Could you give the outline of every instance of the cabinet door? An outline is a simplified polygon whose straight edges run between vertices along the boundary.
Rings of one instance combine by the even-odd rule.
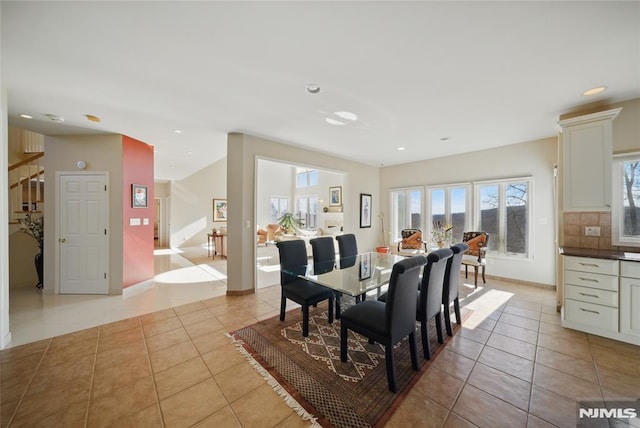
[[[564,181],[564,211],[607,211],[611,208],[612,125],[611,121],[605,120],[567,127],[563,129]]]
[[[640,278],[623,278],[620,278],[620,329],[621,333],[630,335],[640,337]]]

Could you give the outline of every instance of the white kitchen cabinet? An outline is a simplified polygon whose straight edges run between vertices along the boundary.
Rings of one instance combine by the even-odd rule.
[[[610,211],[612,200],[612,122],[622,109],[620,108],[562,120],[558,122],[562,129],[563,165],[563,211]]]
[[[622,334],[629,335],[636,337],[640,340],[640,262],[624,261],[620,261],[620,331]]]

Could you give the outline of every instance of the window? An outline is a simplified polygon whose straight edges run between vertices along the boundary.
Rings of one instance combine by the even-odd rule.
[[[271,196],[271,223],[275,224],[280,217],[285,213],[288,212],[288,198]]]
[[[422,221],[423,203],[422,199],[423,191],[421,188],[411,188],[391,191],[391,217],[390,221],[391,227],[391,239],[393,243],[401,239],[401,230],[409,228],[413,228],[422,229]]]
[[[428,189],[429,194],[428,198],[430,219],[427,236],[431,236],[430,233],[434,222],[439,222],[442,224],[449,224],[453,226],[452,233],[452,242],[459,242],[462,240],[463,232],[468,230],[470,219],[468,214],[469,198],[470,196],[469,185],[455,185],[433,187]]]
[[[627,246],[640,246],[640,153],[636,153],[615,158],[613,168],[613,184],[612,229],[612,241],[613,245]]]
[[[496,181],[476,184],[476,214],[478,229],[489,233],[488,250],[504,254],[529,256],[530,228],[530,217],[531,213],[530,202],[530,194],[532,183],[531,179],[513,179],[515,180]]]
[[[317,228],[318,199],[318,195],[307,195],[305,196],[301,196],[296,198],[297,215],[302,223],[302,227],[309,229],[313,229]]]
[[[300,188],[318,185],[318,170],[313,170],[302,168],[297,168],[296,171],[297,172],[296,177],[296,187]]]

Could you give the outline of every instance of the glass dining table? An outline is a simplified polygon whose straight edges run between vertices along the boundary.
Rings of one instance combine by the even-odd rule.
[[[290,268],[285,273],[297,276],[336,291],[337,309],[336,317],[339,318],[339,303],[341,294],[349,295],[358,299],[369,291],[378,290],[389,282],[393,265],[406,257],[388,253],[366,252],[353,257],[339,258],[335,263],[332,261],[315,264],[311,262],[304,266]]]

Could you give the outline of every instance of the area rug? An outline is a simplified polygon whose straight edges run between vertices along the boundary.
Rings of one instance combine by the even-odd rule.
[[[300,309],[287,312],[285,321],[281,322],[277,316],[230,333],[231,337],[241,351],[274,388],[303,418],[312,421],[315,426],[332,427],[374,427],[384,425],[412,387],[435,359],[450,339],[444,331],[445,344],[437,344],[434,320],[429,323],[429,334],[432,353],[432,358],[428,361],[423,358],[420,334],[420,328],[416,330],[420,371],[414,371],[411,366],[409,344],[407,338],[393,348],[396,362],[398,392],[394,394],[388,390],[384,352],[384,347],[378,344],[369,344],[366,338],[349,331],[348,362],[340,362],[340,320],[328,325],[326,313],[317,308],[311,308],[308,337],[302,337],[302,314]],[[463,309],[463,320],[469,311]],[[454,334],[458,327],[455,323]]]

